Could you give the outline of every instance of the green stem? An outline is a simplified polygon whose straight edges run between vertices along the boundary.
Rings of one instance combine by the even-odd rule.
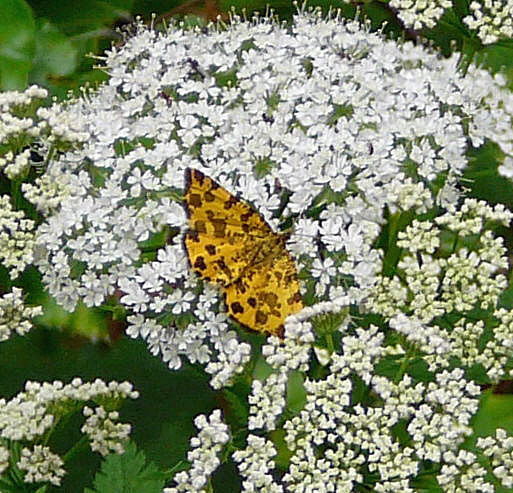
[[[463,38],[463,44],[460,59],[458,64],[461,71],[464,75],[466,75],[469,67],[474,58],[476,51],[476,43],[468,38]]]
[[[411,348],[406,351],[400,367],[395,378],[395,383],[399,383],[403,377],[414,353],[414,352]]]
[[[89,441],[88,437],[85,435],[83,435],[78,442],[75,443],[66,453],[63,457],[64,464],[65,463],[67,463],[77,455],[81,451],[86,449]]]
[[[458,234],[456,234],[454,238],[453,244],[452,246],[452,250],[451,254],[454,254],[457,250],[458,245],[459,243],[459,239],[460,239]]]
[[[401,213],[395,213],[388,218],[388,232],[387,245],[383,262],[383,274],[388,275],[392,275],[396,273],[396,265],[401,255],[402,249],[397,246],[397,239],[401,217]]]
[[[326,334],[326,340],[327,348],[330,354],[334,353],[334,344],[332,334],[333,333],[329,332],[327,333]]]

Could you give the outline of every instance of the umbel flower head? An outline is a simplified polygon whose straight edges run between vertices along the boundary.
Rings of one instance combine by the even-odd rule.
[[[398,0],[391,0],[390,6],[398,10],[398,16],[405,25],[414,29],[421,29],[425,27],[433,28],[444,13],[446,9],[452,7],[453,3],[451,0],[422,0],[418,1]]]
[[[46,445],[58,423],[64,421],[82,407],[87,418],[81,430],[90,440],[91,449],[105,455],[111,452],[122,454],[131,429],[130,425],[117,422],[119,413],[113,410],[107,413],[104,406],[116,410],[125,398],[138,398],[138,394],[129,382],[105,382],[100,379],[90,382],[82,382],[79,378],[75,378],[68,384],[58,381],[42,383],[27,381],[24,390],[10,400],[0,399],[0,439],[2,443],[0,450],[0,474],[10,468],[3,478],[5,487],[11,491],[20,486],[19,481],[25,483],[37,483],[48,482],[58,487],[65,472],[63,459]],[[84,404],[96,403],[94,410]],[[13,478],[14,483],[10,483],[6,478]]]
[[[477,31],[478,36],[484,45],[497,42],[500,38],[507,39],[513,37],[513,0],[488,0],[484,2],[472,1],[469,6],[471,13],[463,19],[469,28]]]
[[[442,59],[418,46],[388,41],[357,23],[300,12],[289,27],[266,18],[244,23],[236,18],[229,27],[212,25],[203,30],[187,30],[178,25],[160,33],[140,25],[135,35],[106,55],[103,68],[111,77],[105,85],[76,101],[47,110],[46,119],[72,128],[87,139],[52,163],[42,181],[55,186],[51,207],[39,199],[38,208],[47,212],[47,221],[38,230],[37,262],[48,290],[66,308],[72,310],[79,300],[96,307],[116,293],[130,313],[128,334],[145,338],[152,353],[161,355],[171,368],[179,368],[183,357],[204,364],[215,388],[226,384],[248,361],[251,347],[239,340],[215,286],[199,281],[189,269],[182,242],[187,225],[182,200],[185,168],[196,168],[251,203],[277,232],[281,223],[292,227],[288,248],[297,262],[305,306],[344,298],[344,304],[360,304],[382,281],[383,252],[372,246],[386,223],[384,212],[399,214],[407,209],[420,214],[437,204],[446,207],[458,203],[457,181],[466,165],[469,146],[478,147],[488,138],[508,154],[513,154],[512,95],[504,89],[502,80],[472,66],[464,78],[457,71],[457,57]]]
[[[345,492],[366,490],[381,492],[421,492],[427,478],[437,491],[478,491],[495,492],[498,484],[509,489],[513,483],[512,467],[513,437],[500,427],[492,436],[478,438],[476,447],[469,449],[472,434],[471,421],[478,409],[481,387],[465,374],[480,367],[492,382],[510,375],[513,347],[511,312],[499,307],[499,296],[507,285],[506,279],[499,271],[506,268],[507,261],[501,239],[493,236],[488,228],[492,222],[509,223],[513,214],[500,206],[493,208],[482,202],[467,199],[459,210],[452,209],[434,218],[413,222],[401,236],[402,254],[395,275],[379,276],[391,294],[379,286],[367,299],[368,317],[363,313],[353,320],[341,310],[342,299],[317,303],[288,318],[285,341],[270,337],[262,352],[273,372],[263,380],[254,380],[249,398],[248,434],[245,446],[232,454],[242,480],[242,492],[266,491],[279,493],[312,491]],[[221,433],[215,445],[201,440],[199,431],[189,472],[175,476],[176,487],[168,491],[189,491],[182,487],[196,480],[204,485],[216,459],[223,454]],[[321,318],[337,316],[342,322],[331,335],[337,342],[331,350],[319,347],[320,338],[315,339],[313,328]],[[290,397],[291,372],[299,372],[304,376],[302,390],[306,396],[295,412]],[[377,313],[381,315],[382,328],[374,325]],[[274,431],[283,432],[285,444],[276,435]],[[451,329],[448,325],[450,319],[456,320]]]
[[[486,0],[468,2],[468,13],[462,20],[477,36],[483,44],[491,44],[503,39],[510,39],[513,35],[513,0]],[[397,11],[397,16],[406,27],[416,30],[427,28],[434,28],[447,11],[458,4],[452,0],[390,0],[389,6]],[[460,16],[461,4],[454,11]],[[350,4],[350,0],[345,1]]]

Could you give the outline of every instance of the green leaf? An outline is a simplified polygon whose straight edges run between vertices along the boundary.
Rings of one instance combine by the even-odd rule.
[[[295,414],[300,412],[304,407],[306,403],[307,398],[307,394],[304,385],[304,379],[303,374],[297,371],[294,371],[289,374],[289,378],[287,384],[287,406],[289,410]]]
[[[44,294],[37,298],[34,302],[44,306],[44,312],[36,318],[36,323],[47,328],[58,329],[69,334],[79,335],[93,341],[107,341],[109,338],[108,323],[104,315],[102,308],[89,308],[80,302],[72,313],[63,309],[49,294]]]
[[[513,309],[513,288],[511,285],[508,289],[503,292],[500,298],[500,307],[503,307],[509,310]]]
[[[469,165],[464,172],[464,180],[471,190],[472,196],[481,200],[485,200],[491,204],[503,203],[509,208],[513,207],[513,187],[511,181],[500,175],[497,170],[502,161],[504,155],[495,143],[487,141],[477,149],[471,148],[467,153],[469,161]]]
[[[77,0],[73,2],[68,2],[60,0],[47,0],[33,3],[37,17],[47,19],[53,24],[57,26],[61,32],[73,36],[80,35],[90,37],[98,37],[96,30],[103,27],[110,26],[118,19],[128,19],[132,8],[133,0],[118,0],[114,1],[88,0]]]
[[[165,482],[165,477],[164,473],[160,472],[155,464],[147,462],[145,455],[142,451],[137,451],[135,444],[131,442],[125,448],[125,453],[121,455],[113,454],[108,455],[102,465],[101,469],[96,475],[93,485],[94,489],[85,488],[84,493],[161,493]]]
[[[493,435],[498,427],[506,429],[510,435],[513,433],[513,396],[510,394],[495,394],[490,391],[486,391],[482,396],[478,413],[474,416],[473,427],[475,431],[475,436],[482,436]]]
[[[71,75],[77,67],[78,63],[77,51],[69,39],[47,20],[43,20],[38,23],[38,28],[36,34],[36,51],[30,76],[32,81],[41,85],[48,85],[48,76],[59,77]]]
[[[475,63],[489,70],[493,73],[500,71],[506,76],[509,82],[509,88],[513,90],[513,40],[501,40],[494,44],[485,46],[481,51],[477,53]]]
[[[31,68],[34,48],[35,25],[31,9],[24,0],[2,0],[0,11],[0,90],[22,90],[27,86],[28,74]]]
[[[226,421],[231,424],[235,428],[240,428],[245,426],[248,420],[249,411],[247,401],[247,394],[249,393],[249,389],[244,389],[242,383],[233,385],[231,389],[225,388],[222,393],[223,397],[228,407],[227,412],[227,416],[225,416]]]

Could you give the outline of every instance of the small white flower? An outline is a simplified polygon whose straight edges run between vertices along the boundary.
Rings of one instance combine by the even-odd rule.
[[[316,259],[314,261],[311,268],[311,275],[319,280],[316,284],[316,293],[318,296],[322,296],[330,283],[330,279],[336,275],[337,271],[332,258],[328,257],[323,261]]]

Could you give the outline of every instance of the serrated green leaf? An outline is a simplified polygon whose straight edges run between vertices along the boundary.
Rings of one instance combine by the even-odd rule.
[[[1,6],[0,23],[0,90],[20,90],[26,87],[28,78],[28,73],[31,68],[32,59],[34,52],[34,45],[35,25],[31,9],[24,0],[2,0]]]
[[[161,493],[165,482],[165,476],[163,472],[159,471],[156,465],[148,461],[142,451],[138,451],[135,445],[130,442],[125,448],[125,453],[121,455],[113,454],[107,456],[102,464],[101,470],[96,474],[93,485],[94,489],[85,488],[84,493]]]

